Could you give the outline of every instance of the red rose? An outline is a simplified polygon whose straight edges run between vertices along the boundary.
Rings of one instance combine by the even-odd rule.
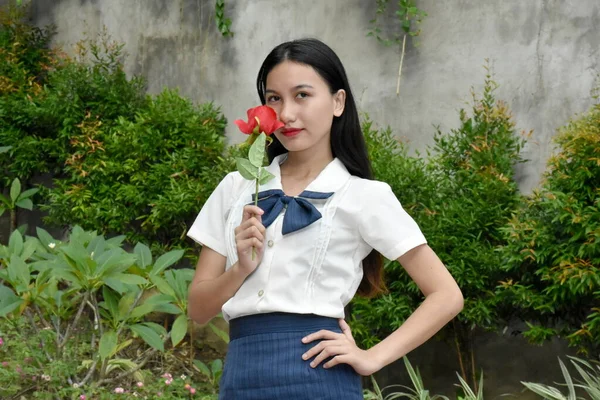
[[[278,120],[276,113],[273,109],[265,105],[261,105],[247,110],[248,122],[241,120],[235,120],[234,123],[239,127],[240,131],[246,134],[260,133],[263,132],[267,135],[271,135],[276,130],[283,127],[285,124]]]

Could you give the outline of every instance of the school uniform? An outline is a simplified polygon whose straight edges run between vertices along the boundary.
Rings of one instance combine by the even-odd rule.
[[[285,154],[275,158],[267,168],[275,177],[260,188],[259,203],[265,211],[263,222],[266,227],[264,253],[260,264],[222,309],[225,320],[229,322],[231,338],[220,385],[220,399],[328,399],[363,400],[360,377],[349,365],[341,364],[326,370],[321,365],[314,369],[300,356],[319,342],[303,344],[300,338],[323,329],[341,332],[337,319],[344,317],[344,308],[353,297],[363,277],[362,261],[374,248],[388,259],[394,260],[426,240],[415,222],[405,211],[387,183],[353,177],[339,159],[334,159],[298,197],[285,196],[282,191],[280,165],[287,158]],[[246,180],[236,171],[224,178],[206,202],[188,233],[189,237],[226,257],[226,270],[238,261],[234,230],[241,223],[244,206],[253,202],[255,182]]]

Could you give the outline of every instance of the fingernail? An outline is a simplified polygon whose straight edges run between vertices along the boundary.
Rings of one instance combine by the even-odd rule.
[[[304,344],[307,340],[307,339],[305,336],[303,339],[302,337],[302,342],[304,342]]]
[[[307,358],[307,354],[303,354],[302,357],[305,361]]]
[[[314,365],[316,364],[312,363],[309,365],[313,368],[316,366]]]

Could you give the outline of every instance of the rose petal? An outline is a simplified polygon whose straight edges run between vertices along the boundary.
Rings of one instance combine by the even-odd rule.
[[[235,120],[234,122],[238,127],[241,132],[247,134],[251,134],[254,128],[254,127],[251,126],[246,122],[242,120]]]

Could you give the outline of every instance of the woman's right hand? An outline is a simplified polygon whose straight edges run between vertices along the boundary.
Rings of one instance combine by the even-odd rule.
[[[266,229],[262,224],[261,217],[264,212],[261,208],[253,205],[246,205],[243,210],[243,215],[241,224],[234,230],[238,257],[238,264],[241,270],[246,274],[251,274],[257,267],[262,259],[263,251],[263,246],[265,237]],[[253,247],[255,250],[255,256],[253,261],[252,259]]]

